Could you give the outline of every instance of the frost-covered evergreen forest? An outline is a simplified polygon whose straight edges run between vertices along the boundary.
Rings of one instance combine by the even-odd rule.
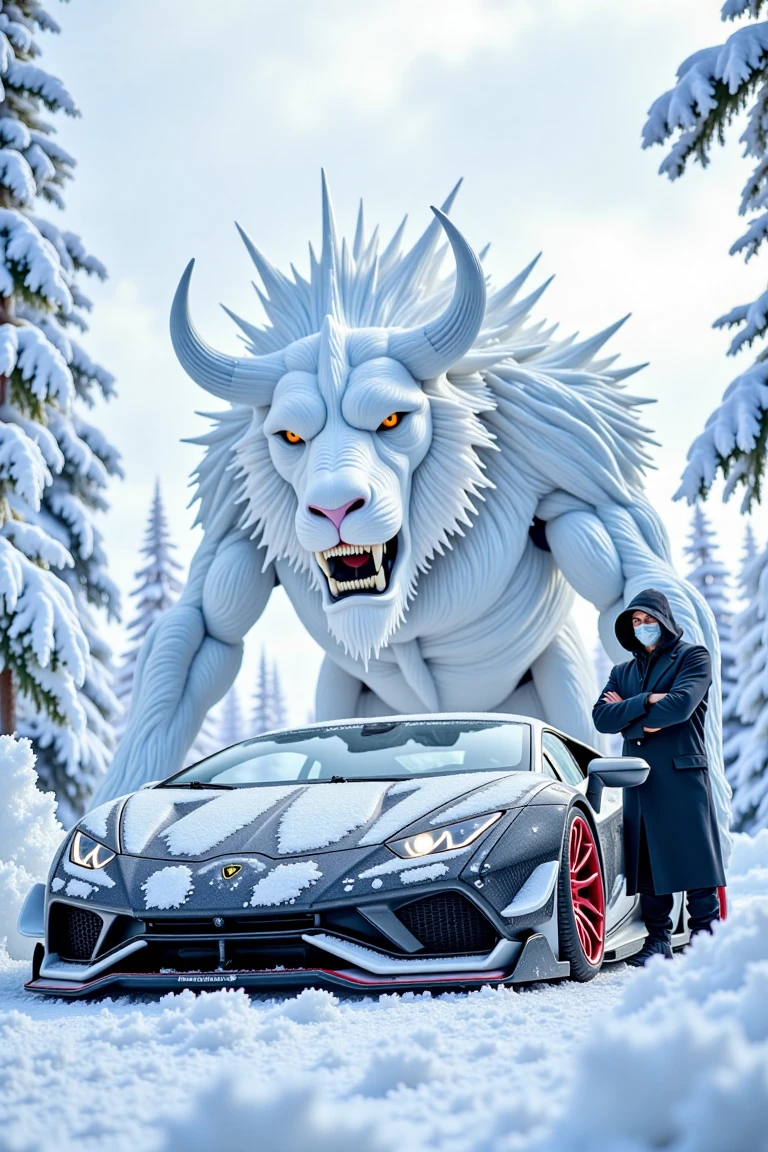
[[[681,177],[692,161],[706,167],[711,162],[713,146],[726,142],[728,129],[739,114],[746,111],[746,123],[738,140],[751,166],[738,203],[738,214],[746,218],[746,229],[735,240],[729,252],[748,261],[761,256],[768,231],[768,23],[758,21],[765,0],[726,0],[720,12],[725,22],[742,22],[720,45],[700,49],[685,59],[678,69],[675,85],[653,102],[643,132],[644,148],[673,141],[659,171],[673,181]],[[679,494],[691,500],[707,494],[719,473],[726,479],[726,496],[743,486],[745,508],[760,500],[768,439],[768,350],[764,344],[768,329],[768,289],[751,301],[737,304],[714,321],[714,327],[734,332],[726,354],[749,353],[753,360],[732,381],[704,429],[691,446]]]
[[[741,571],[732,574],[739,610],[734,618],[728,587],[729,573],[715,552],[713,534],[698,500],[705,498],[720,477],[725,501],[741,488],[743,513],[761,504],[768,442],[768,288],[751,301],[739,303],[713,321],[714,328],[732,332],[726,354],[743,364],[690,449],[677,496],[694,505],[693,522],[686,551],[690,567],[688,578],[706,598],[716,618],[721,642],[723,683],[724,757],[733,792],[734,827],[751,832],[768,825],[768,558],[768,546],[756,547],[752,527],[747,527]],[[764,243],[768,237],[768,23],[759,19],[766,6],[765,0],[725,0],[721,8],[722,21],[736,26],[721,44],[696,50],[679,65],[674,86],[653,101],[643,131],[643,146],[669,145],[659,173],[677,181],[695,161],[705,168],[711,163],[714,145],[725,145],[735,120],[743,126],[738,140],[750,168],[738,202],[738,214],[746,219],[746,226],[729,250],[747,262],[765,257]]]
[[[102,0],[0,0],[0,1152],[628,1152],[768,1152],[768,491],[768,0],[670,0],[648,4],[479,0],[295,1],[289,4],[117,4]],[[589,981],[503,986],[493,977],[471,991],[344,998],[316,988],[251,997],[234,983],[221,949],[210,986],[197,985],[199,955],[188,960],[193,981],[155,998],[114,989],[104,1000],[39,1000],[24,987],[41,955],[19,927],[18,911],[64,845],[66,878],[49,884],[49,904],[67,900],[81,931],[125,862],[100,872],[98,845],[110,818],[88,813],[98,848],[89,872],[71,833],[125,733],[142,646],[183,594],[200,527],[186,509],[185,482],[200,460],[199,394],[172,357],[167,320],[173,289],[188,258],[197,260],[191,307],[207,340],[224,350],[217,300],[260,324],[259,300],[278,317],[282,271],[257,260],[277,291],[253,296],[228,246],[235,216],[285,269],[312,224],[319,165],[332,175],[340,218],[362,193],[380,221],[415,232],[444,191],[466,178],[455,218],[494,280],[519,256],[556,274],[562,348],[631,310],[613,351],[651,365],[637,380],[657,439],[646,495],[667,525],[675,564],[711,608],[721,641],[724,760],[733,795],[733,852],[727,865],[728,916],[677,954],[636,972],[618,960]],[[286,597],[286,582],[246,640],[239,676],[203,722],[185,764],[284,725],[313,721],[314,649]],[[575,619],[601,687],[612,665],[579,598]],[[166,793],[139,793],[135,834],[164,828]],[[347,807],[334,784],[319,788],[330,819],[351,820],[374,780]],[[240,793],[213,793],[213,825],[247,808]],[[345,276],[366,231],[361,214],[356,240],[338,254]],[[163,901],[161,915],[193,923],[194,909]],[[186,867],[172,852],[163,870],[178,882]],[[443,864],[422,865],[421,897]],[[221,870],[213,857],[199,867],[211,887]],[[145,884],[134,912],[138,922],[152,904]],[[621,734],[605,738],[603,752],[621,755]],[[90,958],[112,945],[110,921]],[[308,266],[318,271],[316,219]],[[531,350],[554,329],[531,328]],[[192,823],[203,798],[187,791]],[[237,918],[254,906],[240,889]],[[288,851],[271,874],[290,870]],[[278,900],[264,905],[271,926]]]
[[[55,224],[56,211],[63,209],[66,184],[73,178],[75,161],[56,140],[55,117],[79,116],[77,105],[64,83],[41,67],[41,35],[58,31],[55,22],[36,0],[17,0],[0,11],[0,396],[0,718],[3,731],[30,736],[37,755],[37,769],[44,787],[55,790],[63,814],[81,811],[96,782],[106,770],[114,744],[113,724],[118,708],[111,684],[110,650],[103,638],[103,618],[119,612],[117,588],[108,574],[98,514],[107,509],[109,480],[121,474],[118,455],[88,415],[97,400],[113,396],[113,376],[91,360],[81,341],[91,306],[83,282],[106,277],[105,268],[76,234]]]

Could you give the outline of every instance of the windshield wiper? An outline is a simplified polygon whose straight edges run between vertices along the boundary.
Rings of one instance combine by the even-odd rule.
[[[162,787],[201,789],[234,790],[235,786],[233,785],[210,782],[205,782],[194,780],[183,782],[170,782]]]

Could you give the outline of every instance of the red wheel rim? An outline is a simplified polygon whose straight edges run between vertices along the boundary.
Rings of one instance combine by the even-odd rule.
[[[572,904],[577,932],[582,949],[587,960],[592,965],[597,965],[602,959],[604,947],[604,897],[598,852],[590,826],[581,816],[577,816],[571,825],[569,849],[569,867]]]

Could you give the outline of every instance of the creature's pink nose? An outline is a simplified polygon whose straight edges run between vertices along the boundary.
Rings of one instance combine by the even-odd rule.
[[[356,510],[363,507],[365,502],[363,498],[356,498],[336,508],[329,509],[314,505],[309,505],[309,510],[313,515],[324,517],[330,520],[339,532],[341,523],[348,512]]]

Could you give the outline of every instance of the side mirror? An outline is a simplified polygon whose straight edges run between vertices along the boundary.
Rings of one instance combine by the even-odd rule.
[[[588,800],[595,811],[600,812],[603,787],[635,787],[645,782],[650,771],[650,767],[646,761],[638,757],[622,757],[610,758],[606,757],[593,759],[588,766],[588,785],[586,795]]]

